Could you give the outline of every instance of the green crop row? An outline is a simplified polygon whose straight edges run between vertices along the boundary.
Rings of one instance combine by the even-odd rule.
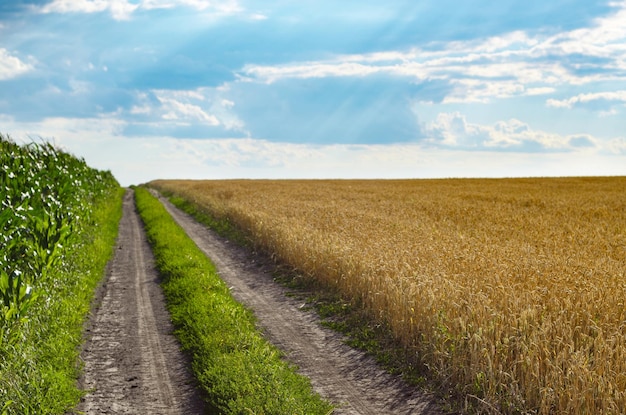
[[[21,146],[0,133],[0,414],[62,413],[76,404],[81,394],[75,382],[80,368],[77,363],[83,321],[88,312],[95,287],[102,275],[117,235],[117,225],[121,216],[121,189],[112,174],[90,168],[85,162],[46,143],[33,143]]]
[[[253,315],[231,297],[228,287],[218,276],[212,263],[174,221],[161,204],[145,188],[138,188],[135,192],[138,209],[145,224],[148,237],[153,249],[159,270],[164,277],[163,288],[172,320],[176,327],[176,333],[183,347],[192,357],[192,369],[209,402],[219,414],[329,414],[333,408],[311,390],[310,381],[294,372],[294,367],[281,359],[279,351],[265,340],[256,329]]]

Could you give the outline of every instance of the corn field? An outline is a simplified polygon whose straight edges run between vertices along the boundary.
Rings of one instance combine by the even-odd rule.
[[[626,412],[626,177],[607,178],[575,178],[354,181],[152,181],[153,187],[184,197],[242,229],[255,244],[304,273],[341,290],[345,296],[363,304],[374,319],[388,324],[399,341],[425,364],[436,379],[463,395],[466,408],[485,413],[588,414],[617,414]]]
[[[44,402],[64,402],[64,397],[53,394],[65,378],[61,373],[67,371],[71,388],[75,388],[72,371],[77,370],[76,361],[71,361],[69,369],[55,366],[66,351],[75,359],[77,339],[63,339],[64,318],[71,327],[78,309],[64,310],[68,302],[68,296],[77,296],[80,290],[76,289],[86,279],[79,257],[67,258],[70,247],[75,254],[86,240],[83,229],[94,224],[92,213],[93,206],[112,196],[119,186],[110,172],[101,172],[87,166],[85,162],[46,143],[32,143],[20,146],[0,133],[0,413],[48,413]],[[81,321],[76,321],[73,327],[81,328]]]

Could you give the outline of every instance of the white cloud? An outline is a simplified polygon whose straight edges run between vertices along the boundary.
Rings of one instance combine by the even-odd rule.
[[[11,79],[30,71],[34,68],[31,64],[23,62],[18,58],[11,55],[5,48],[0,48],[0,80],[4,80]]]
[[[158,97],[159,102],[162,104],[162,108],[165,112],[161,117],[166,120],[196,121],[202,124],[208,124],[206,125],[216,126],[220,124],[219,120],[213,115],[209,114],[197,105],[182,102],[169,98]]]
[[[609,151],[610,152],[617,155],[622,155],[626,156],[626,138],[615,138],[608,143],[607,147]]]
[[[535,88],[527,88],[526,91],[527,95],[531,96],[538,95],[544,95],[553,93],[557,90],[556,89],[552,87],[539,87]]]
[[[142,0],[139,6],[144,9],[153,9],[174,8],[178,6],[185,6],[193,8],[200,11],[210,9],[221,12],[230,13],[234,13],[242,10],[237,1],[233,0]]]
[[[626,46],[623,41],[626,37],[626,27],[623,22],[626,21],[626,1],[613,2],[616,11],[608,16],[595,19],[593,26],[588,28],[583,28],[560,34],[550,38],[536,49],[544,53],[554,53],[563,55],[578,54],[600,57],[613,57],[616,55],[623,55],[626,50]]]
[[[587,104],[596,101],[608,101],[620,103],[626,103],[626,90],[619,90],[621,91],[598,92],[580,94],[563,100],[549,99],[545,102],[548,106],[558,108],[571,108],[580,104]]]
[[[423,53],[413,50],[404,54],[399,52],[379,53],[367,55],[342,56],[330,61],[311,61],[277,66],[257,65],[247,65],[242,70],[242,79],[250,81],[256,80],[270,84],[282,79],[295,78],[354,77],[363,77],[376,74],[384,74],[411,78],[417,82],[428,80],[446,81],[454,85],[452,93],[444,102],[487,102],[492,99],[528,95],[546,94],[555,91],[554,85],[563,83],[570,76],[559,62],[526,62],[518,57],[514,59],[507,55],[487,55],[474,53],[470,50],[458,56],[455,50],[444,49],[440,52],[427,52]]]
[[[279,66],[248,65],[244,67],[242,72],[248,77],[260,79],[269,84],[281,79],[288,78],[314,78],[337,77],[364,76],[386,71],[386,67],[379,67],[349,62],[341,63],[303,62],[305,63]]]
[[[131,15],[139,6],[131,3],[127,0],[55,0],[43,6],[38,10],[42,13],[93,13],[109,11],[114,19],[119,20],[125,20],[129,19]]]
[[[233,101],[226,99],[222,99],[221,104],[224,108],[232,108],[236,105],[235,104]]]
[[[141,117],[145,121],[145,117],[153,117],[147,122],[157,125],[164,122],[179,125],[195,125],[202,124],[208,126],[220,126],[228,130],[238,131],[247,134],[244,128],[244,124],[233,111],[236,104],[222,95],[228,89],[212,88],[200,88],[192,90],[152,90],[149,95],[145,93],[137,94],[137,103],[130,108],[130,114]]]
[[[129,0],[54,0],[38,9],[40,13],[95,13],[108,11],[115,20],[128,20],[136,10],[168,9],[182,6],[194,8],[199,11],[209,10],[218,13],[228,14],[233,13],[240,12],[242,9],[236,0],[215,1],[205,0],[142,0],[138,2],[133,2]]]
[[[423,132],[427,137],[426,142],[440,146],[462,149],[503,150],[509,149],[517,151],[535,152],[541,150],[563,151],[568,152],[573,150],[598,146],[598,140],[591,136],[583,134],[571,135],[563,135],[532,129],[528,124],[516,119],[512,119],[505,121],[499,121],[492,125],[483,125],[468,122],[463,114],[457,112],[452,113],[441,113],[437,115],[436,119],[426,125]]]
[[[248,16],[248,18],[251,20],[260,21],[269,19],[267,18],[269,17],[265,15],[260,13],[253,13]]]
[[[241,69],[242,79],[270,83],[289,78],[362,77],[377,74],[408,77],[418,82],[426,80],[437,80],[452,83],[454,88],[444,102],[487,102],[493,99],[553,93],[558,86],[567,85],[583,86],[600,81],[626,82],[626,0],[615,4],[616,10],[608,16],[594,20],[590,27],[561,33],[551,36],[541,33],[532,36],[522,30],[484,39],[433,44],[426,50],[414,48],[404,51],[381,51],[368,54],[341,55],[331,59],[319,61],[294,62],[277,66],[267,65],[248,65]]]
[[[132,106],[130,112],[130,113],[135,115],[140,114],[150,114],[152,111],[151,107],[147,106]]]
[[[455,86],[451,93],[442,101],[445,103],[459,103],[472,102],[485,103],[494,98],[507,98],[517,95],[521,95],[524,91],[524,85],[514,81],[508,82],[497,82],[485,83],[484,81],[475,79],[462,79],[450,81]]]

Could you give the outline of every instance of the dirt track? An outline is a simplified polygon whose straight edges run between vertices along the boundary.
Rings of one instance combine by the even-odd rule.
[[[124,202],[124,209],[115,256],[109,265],[107,279],[98,292],[96,308],[90,322],[87,341],[82,355],[85,365],[82,386],[92,390],[77,409],[87,414],[195,414],[208,413],[193,386],[193,381],[187,369],[189,365],[179,349],[164,303],[153,258],[134,204],[132,192],[128,190]],[[431,398],[410,387],[378,368],[372,359],[344,344],[342,336],[321,326],[316,315],[299,309],[301,304],[286,296],[285,289],[273,281],[270,267],[246,251],[219,237],[161,198],[170,213],[196,243],[214,262],[221,276],[231,288],[234,297],[254,311],[260,325],[269,340],[285,352],[287,359],[299,366],[302,373],[310,378],[315,390],[338,406],[334,414],[380,415],[385,414],[440,414]]]
[[[204,407],[193,387],[193,380],[187,369],[188,365],[172,332],[172,328],[158,281],[158,274],[154,266],[154,260],[135,207],[132,191],[128,191],[125,196],[116,252],[107,270],[107,278],[97,294],[97,306],[92,316],[88,330],[88,338],[81,356],[85,364],[81,386],[92,391],[84,399],[78,409],[86,414],[172,414],[204,414]]]

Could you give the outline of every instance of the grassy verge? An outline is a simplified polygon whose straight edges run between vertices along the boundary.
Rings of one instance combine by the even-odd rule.
[[[193,372],[207,396],[210,404],[219,412],[225,414],[329,414],[333,408],[312,391],[308,380],[295,372],[295,368],[281,359],[280,352],[266,341],[256,329],[253,315],[231,297],[227,286],[219,278],[210,260],[203,254],[174,221],[161,204],[146,189],[138,188],[135,193],[138,209],[145,224],[149,240],[153,248],[159,270],[164,278],[162,285],[177,335],[183,347],[192,357]]]

